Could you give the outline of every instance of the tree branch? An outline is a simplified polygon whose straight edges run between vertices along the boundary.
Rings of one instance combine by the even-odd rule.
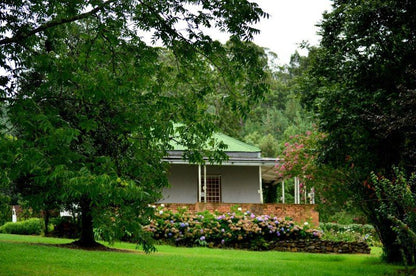
[[[101,10],[106,6],[117,0],[109,0],[105,2],[88,12],[82,13],[69,18],[64,18],[57,20],[53,20],[46,23],[30,31],[22,33],[17,32],[17,34],[11,37],[5,38],[1,40],[0,41],[0,46],[8,44],[15,43],[19,42],[31,36],[50,28],[64,24],[80,20],[88,17],[96,13]]]

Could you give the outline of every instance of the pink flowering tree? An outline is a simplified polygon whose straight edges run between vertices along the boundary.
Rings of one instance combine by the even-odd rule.
[[[344,204],[346,199],[343,195],[342,190],[344,180],[342,171],[334,169],[317,161],[320,151],[320,143],[326,138],[326,134],[313,130],[300,135],[291,136],[289,141],[284,144],[284,150],[278,157],[280,161],[276,166],[276,172],[282,181],[290,179],[295,177],[299,177],[301,200],[304,201],[305,190],[309,191],[311,188],[315,190],[316,202],[324,204],[326,208],[339,206]]]
[[[284,180],[299,176],[300,182],[301,192],[304,191],[306,183],[314,184],[319,170],[316,161],[318,154],[319,141],[325,138],[325,134],[319,132],[315,130],[316,131],[308,131],[304,134],[300,135],[291,136],[290,141],[285,143],[283,153],[278,157],[281,161],[276,166],[276,172],[281,179]]]

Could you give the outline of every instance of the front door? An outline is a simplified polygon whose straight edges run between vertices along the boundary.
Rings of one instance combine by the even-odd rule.
[[[222,201],[221,194],[221,176],[219,175],[207,175],[206,178],[206,191],[201,193],[201,202],[205,202],[205,194],[206,196],[206,202],[210,202],[219,203]],[[205,181],[202,175],[202,192],[204,185]]]

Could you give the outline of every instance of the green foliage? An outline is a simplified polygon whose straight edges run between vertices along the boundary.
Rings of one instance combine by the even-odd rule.
[[[271,65],[276,54],[262,50],[258,64],[263,63],[267,71],[267,78],[264,80],[270,88],[258,102],[251,101],[251,111],[243,116],[226,106],[223,94],[225,87],[221,86],[217,87],[218,94],[210,99],[210,111],[221,114],[220,119],[216,121],[216,125],[225,133],[241,139],[262,149],[263,156],[274,157],[283,149],[284,142],[288,140],[290,136],[302,133],[312,128],[312,122],[308,113],[303,110],[296,95],[298,83],[298,79],[307,68],[307,58],[302,57],[296,52],[292,57],[292,62],[288,66],[271,68],[267,63],[267,59]]]
[[[229,247],[246,248],[254,250],[264,250],[270,248],[273,244],[273,242],[278,240],[311,239],[319,238],[320,234],[318,231],[309,228],[307,224],[301,226],[297,225],[291,221],[265,215],[258,216],[248,211],[244,212],[239,208],[235,208],[235,212],[223,214],[214,214],[207,211],[195,214],[190,212],[182,212],[174,213],[166,208],[161,207],[156,210],[156,218],[145,228],[152,233],[155,239],[166,241],[173,244],[187,246],[197,245],[215,247]]]
[[[366,224],[367,222],[366,217],[361,213],[357,210],[353,209],[352,206],[345,206],[344,210],[341,210],[333,208],[329,208],[322,210],[324,215],[324,218],[322,215],[321,209],[318,209],[320,213],[320,220],[323,222],[331,222],[345,225],[350,224]]]
[[[7,223],[0,227],[0,233],[16,234],[25,235],[39,235],[41,234],[43,225],[42,224],[42,220],[37,218],[31,218],[31,219],[20,221],[15,223],[11,222],[7,222]]]
[[[0,126],[0,132],[9,136],[0,136],[1,180],[10,192],[13,186],[34,211],[75,207],[82,224],[80,244],[87,246],[94,245],[94,228],[99,228],[101,237],[110,242],[120,239],[129,231],[141,244],[146,244],[147,234],[141,228],[153,214],[148,205],[160,199],[162,188],[167,186],[167,164],[160,161],[171,147],[172,141],[188,148],[184,156],[192,162],[203,162],[203,155],[214,161],[224,160],[223,147],[211,138],[219,114],[208,112],[210,96],[215,95],[218,84],[226,87],[222,95],[226,106],[243,114],[266,90],[263,53],[258,47],[247,41],[258,31],[249,26],[267,15],[254,3],[239,1],[231,5],[224,1],[194,2],[189,6],[177,1],[106,1],[61,3],[55,1],[7,2],[0,4],[3,12],[0,27],[0,65],[6,72],[0,83],[0,98],[8,121]],[[230,40],[225,46],[201,32],[199,27],[217,26],[231,34]],[[143,31],[151,31],[155,40],[159,39],[166,48],[149,47],[139,35]],[[188,25],[187,31],[177,30],[178,21]],[[207,142],[217,150],[209,152],[203,147]],[[193,4],[198,5],[201,10],[192,9]],[[176,123],[182,124],[175,130]]]
[[[10,206],[10,198],[0,192],[0,225],[2,225],[11,219],[12,215],[12,212]]]
[[[324,19],[320,25],[322,38],[320,47],[310,49],[309,59],[310,65],[307,73],[301,83],[302,102],[318,117],[320,130],[328,134],[321,147],[320,161],[347,172],[343,186],[343,193],[351,198],[363,211],[378,230],[386,252],[387,258],[391,261],[401,261],[401,245],[396,243],[396,236],[391,227],[391,221],[379,216],[376,211],[380,204],[376,197],[375,190],[371,188],[369,177],[371,170],[389,177],[394,175],[391,170],[392,165],[398,165],[406,169],[409,174],[413,172],[416,161],[415,148],[416,92],[415,72],[416,68],[415,3],[408,1],[364,1],[354,0],[352,1],[334,1],[333,11],[324,14]]]
[[[416,264],[416,179],[416,174],[413,174],[407,179],[404,173],[397,168],[394,168],[395,174],[393,181],[381,176],[377,177],[373,172],[371,179],[379,201],[380,205],[377,209],[378,215],[383,219],[392,221],[392,230],[397,234],[395,242],[399,245],[401,249],[400,251],[404,263],[410,265]]]

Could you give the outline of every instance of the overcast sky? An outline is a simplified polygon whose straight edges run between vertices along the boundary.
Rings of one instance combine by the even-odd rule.
[[[279,56],[279,64],[285,64],[289,62],[290,56],[298,48],[298,44],[304,40],[309,41],[311,45],[318,45],[320,37],[317,34],[318,29],[315,25],[322,20],[322,12],[331,10],[331,0],[253,0],[265,11],[270,14],[270,18],[262,20],[256,27],[262,32],[254,38],[254,42],[260,46],[268,48]]]
[[[317,34],[318,28],[316,24],[320,22],[324,11],[331,11],[331,0],[251,0],[251,2],[256,2],[266,12],[271,16],[267,19],[264,19],[259,23],[254,26],[262,32],[254,37],[254,42],[258,45],[269,49],[278,55],[278,64],[282,65],[288,63],[292,54],[298,49],[299,44],[303,41],[307,41],[312,45],[318,45],[320,38]],[[224,43],[227,41],[229,36],[216,30],[209,30],[203,29],[212,37]],[[300,53],[305,55],[307,52],[299,50]]]

